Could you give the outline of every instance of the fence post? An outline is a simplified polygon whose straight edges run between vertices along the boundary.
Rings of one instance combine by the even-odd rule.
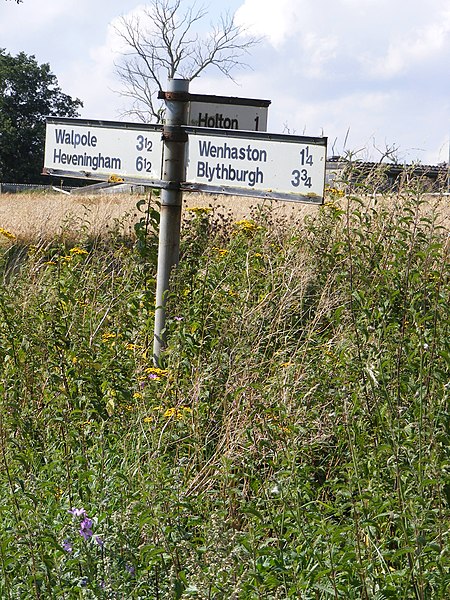
[[[179,261],[180,234],[182,205],[182,194],[180,186],[185,177],[185,146],[187,136],[180,126],[186,124],[189,95],[189,81],[181,79],[169,79],[167,92],[160,95],[165,98],[166,114],[163,132],[164,147],[163,162],[163,180],[167,184],[161,192],[161,206],[156,289],[153,357],[154,364],[160,367],[160,356],[165,343],[166,306],[170,275],[173,268]]]

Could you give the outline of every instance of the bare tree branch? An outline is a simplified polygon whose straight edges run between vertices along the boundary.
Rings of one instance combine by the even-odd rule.
[[[218,23],[212,26],[208,34],[203,33],[201,26],[207,14],[206,8],[192,4],[183,10],[182,4],[183,0],[154,0],[142,11],[142,17],[123,17],[116,28],[116,32],[127,48],[120,62],[116,63],[116,71],[123,85],[123,89],[119,94],[132,99],[132,105],[125,114],[134,116],[144,121],[162,121],[162,104],[157,98],[157,92],[163,90],[169,78],[179,77],[190,80],[197,78],[206,69],[212,67],[217,69],[227,77],[233,80],[232,72],[238,68],[249,68],[242,59],[260,40],[254,37],[245,35],[245,30],[236,24],[233,15],[227,14],[221,17]]]

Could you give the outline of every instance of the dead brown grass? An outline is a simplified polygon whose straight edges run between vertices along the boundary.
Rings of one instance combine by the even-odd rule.
[[[0,226],[15,235],[19,240],[30,241],[46,239],[83,232],[87,236],[98,236],[107,229],[118,227],[123,233],[132,233],[134,224],[140,217],[135,204],[146,195],[140,194],[65,195],[53,192],[40,193],[0,194]],[[183,199],[183,208],[214,206],[226,213],[230,212],[236,220],[251,217],[257,205],[264,204],[253,198],[187,193]],[[271,206],[276,216],[298,219],[309,212],[317,210],[317,207],[303,204],[280,202],[273,202]]]
[[[126,194],[68,195],[51,192],[40,193],[0,194],[0,226],[15,235],[17,239],[26,242],[32,242],[63,236],[69,237],[83,235],[97,237],[109,229],[115,228],[125,234],[132,234],[134,223],[141,217],[136,208],[136,203],[146,195],[140,194]],[[252,217],[257,209],[269,203],[252,198],[194,193],[184,193],[183,210],[195,207],[204,207],[211,206],[237,220]],[[318,206],[290,202],[272,201],[270,205],[275,218],[290,221],[302,221],[305,215],[318,211]],[[438,211],[440,224],[450,229],[450,196],[441,195],[429,197],[429,208]],[[392,197],[389,202],[396,203],[396,198]],[[367,203],[372,203],[375,198],[370,198]]]

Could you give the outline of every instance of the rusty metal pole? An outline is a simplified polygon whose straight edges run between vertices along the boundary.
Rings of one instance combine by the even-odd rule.
[[[161,206],[159,240],[157,272],[155,317],[154,332],[153,359],[155,366],[161,366],[161,353],[165,344],[166,306],[170,275],[173,268],[179,261],[180,234],[182,205],[182,194],[180,186],[185,177],[185,147],[187,136],[180,126],[187,124],[187,115],[189,95],[189,81],[181,79],[169,79],[167,91],[159,96],[165,98],[166,110],[166,116],[163,131],[164,148],[163,169],[163,180],[167,185],[161,192]]]

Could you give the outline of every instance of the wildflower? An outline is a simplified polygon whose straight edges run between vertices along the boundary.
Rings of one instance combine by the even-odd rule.
[[[132,565],[128,564],[125,565],[125,569],[130,575],[134,575],[135,573],[135,569]]]
[[[126,349],[132,351],[142,349],[142,346],[132,343],[127,343],[125,346]]]
[[[183,321],[183,317],[177,316],[176,317],[175,315],[174,320],[178,322]]]
[[[177,419],[181,419],[185,414],[193,412],[191,408],[186,406],[181,406],[179,407],[173,407],[169,408],[165,411],[163,415],[165,418],[169,418],[174,417]]]
[[[76,509],[78,508],[72,508],[67,511],[75,517],[84,517],[86,516],[86,512],[84,508]]]
[[[216,247],[213,247],[212,250],[216,252],[221,257],[222,257],[229,253],[229,250]]]
[[[235,222],[235,226],[238,230],[246,232],[251,232],[257,229],[258,228],[254,222],[246,219],[244,219]]]
[[[148,416],[144,418],[144,423],[151,423],[153,421],[153,417],[152,416]]]
[[[80,524],[80,528],[79,532],[80,534],[84,539],[86,541],[92,537],[93,535],[92,529],[93,521],[89,518],[85,516],[85,517]]]
[[[133,395],[133,399],[142,399],[143,397],[142,393],[138,392],[135,392]]]
[[[104,547],[104,543],[103,539],[99,536],[95,536],[94,539],[97,544],[102,548]]]
[[[177,409],[173,407],[171,408],[170,408],[165,411],[163,416],[167,418],[170,418],[177,415]]]
[[[117,335],[116,333],[104,332],[101,337],[103,343],[113,339],[117,337]]]
[[[274,484],[270,490],[269,492],[271,496],[276,496],[280,494],[280,490],[277,484]]]
[[[155,367],[150,367],[144,370],[147,378],[153,380],[158,381],[165,377],[167,377],[168,373],[168,370],[162,369]]]
[[[197,215],[203,215],[208,213],[212,211],[212,208],[210,207],[190,207],[185,210],[193,213]]]
[[[73,549],[72,542],[71,544],[70,540],[66,539],[63,543],[62,546],[65,551],[69,553],[71,553]]]
[[[71,249],[70,252],[72,255],[87,255],[88,253],[87,251],[78,247],[75,247]]]
[[[0,234],[10,240],[14,240],[16,239],[16,235],[1,227],[0,228]]]

